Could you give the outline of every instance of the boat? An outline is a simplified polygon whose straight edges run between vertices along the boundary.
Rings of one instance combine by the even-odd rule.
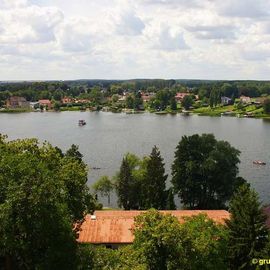
[[[86,125],[86,121],[84,120],[79,120],[78,125],[80,126],[82,126]]]
[[[253,161],[253,164],[260,165],[266,165],[266,163],[262,161],[258,160]]]

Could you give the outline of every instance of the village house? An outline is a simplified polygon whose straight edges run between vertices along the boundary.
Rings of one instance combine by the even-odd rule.
[[[240,95],[240,100],[242,103],[249,104],[251,103],[251,98],[247,96],[242,95],[241,97]]]
[[[61,99],[62,104],[70,104],[74,103],[74,99],[73,98],[65,97]]]
[[[134,229],[134,218],[139,215],[146,211],[128,211],[95,211],[93,215],[87,215],[81,227],[79,234],[78,242],[83,243],[87,243],[97,245],[101,245],[105,246],[109,248],[117,249],[118,247],[123,245],[132,244],[134,240],[133,227]],[[174,216],[178,219],[180,223],[184,222],[184,217],[196,215],[203,213],[216,222],[220,224],[224,224],[225,220],[229,218],[229,212],[225,210],[174,210],[172,211],[160,211],[161,213],[166,214],[170,214]]]
[[[231,98],[224,96],[222,96],[221,99],[221,104],[226,105],[232,105],[233,104],[233,100]]]
[[[148,103],[151,99],[152,98],[156,95],[153,93],[147,93],[141,92],[141,97],[143,101],[144,102]]]
[[[13,109],[18,108],[26,108],[24,109],[30,108],[30,103],[23,97],[17,96],[13,96],[8,99],[7,99],[6,103],[6,107],[9,108]]]
[[[38,101],[39,105],[40,106],[41,106],[47,109],[51,109],[52,108],[52,104],[50,100],[46,99],[43,99]]]
[[[183,100],[185,96],[192,95],[189,93],[182,93],[178,92],[175,96],[175,98],[178,103],[182,101]]]
[[[91,100],[89,99],[76,99],[75,102],[77,104],[86,104],[91,102]]]

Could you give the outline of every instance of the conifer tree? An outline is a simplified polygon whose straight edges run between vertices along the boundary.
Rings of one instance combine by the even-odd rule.
[[[128,160],[128,156],[125,156],[123,160],[121,165],[119,174],[117,178],[116,189],[116,190],[118,197],[118,202],[119,206],[124,208],[126,210],[134,209],[138,209],[138,197],[140,192],[137,189],[138,184],[135,178],[133,177],[132,172],[132,167]]]
[[[167,175],[165,174],[165,170],[163,160],[163,158],[161,157],[159,149],[155,145],[152,150],[151,154],[147,163],[145,176],[142,189],[143,191],[143,203],[142,208],[148,209],[150,208],[161,209],[165,209],[166,205],[167,196],[166,185]]]
[[[170,187],[167,191],[166,209],[167,210],[176,210],[176,206],[174,200],[174,196],[172,187],[171,189]]]
[[[258,197],[258,194],[253,190],[252,190],[248,184],[243,184],[234,195],[230,203],[230,207],[231,219],[226,221],[229,230],[228,251],[229,262],[231,269],[256,269],[257,265],[253,264],[251,260],[263,258],[265,249],[268,243],[269,243],[268,232],[266,225],[266,217],[263,213]]]

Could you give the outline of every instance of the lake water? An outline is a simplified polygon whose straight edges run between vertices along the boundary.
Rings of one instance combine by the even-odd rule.
[[[158,146],[166,164],[166,170],[170,174],[170,168],[173,161],[175,148],[183,135],[187,135],[207,133],[212,133],[220,140],[225,140],[241,151],[240,175],[249,181],[260,195],[261,200],[265,203],[270,203],[270,122],[265,120],[257,119],[244,119],[229,117],[216,117],[172,115],[159,115],[147,113],[143,114],[118,114],[99,112],[62,112],[56,113],[49,112],[43,113],[0,114],[0,133],[9,135],[9,139],[35,137],[42,141],[46,140],[54,145],[66,150],[72,144],[78,144],[85,161],[91,167],[102,168],[98,170],[89,170],[89,186],[102,175],[113,176],[119,168],[124,154],[128,152],[134,153],[141,157],[150,153],[153,146]],[[253,165],[252,160],[262,160],[268,163],[265,167]],[[82,127],[78,126],[78,119],[86,119],[87,125]],[[112,206],[116,205],[115,196],[112,201]]]

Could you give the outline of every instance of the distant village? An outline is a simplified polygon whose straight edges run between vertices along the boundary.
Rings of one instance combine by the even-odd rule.
[[[96,111],[96,110],[131,113],[147,111],[159,113],[180,112],[188,113],[192,112],[200,114],[207,114],[207,109],[210,105],[199,98],[199,95],[195,95],[190,92],[177,92],[167,103],[165,108],[153,105],[156,100],[156,93],[150,92],[139,91],[139,101],[136,107],[132,104],[128,105],[128,99],[132,97],[132,94],[124,92],[123,94],[117,94],[107,97],[103,97],[97,105],[96,100],[75,98],[64,96],[59,102],[52,99],[42,99],[32,102],[21,96],[12,96],[7,99],[5,105],[2,106],[1,111],[31,111],[42,112],[46,111],[85,110]],[[233,99],[226,96],[221,96],[219,103],[212,107],[211,111],[215,113],[215,112],[218,107],[218,111],[217,115],[235,115],[237,110],[240,115],[242,108],[242,117],[252,117],[256,116],[256,112],[262,112],[263,103],[267,99],[263,97],[253,98],[242,95],[237,99]],[[191,102],[185,105],[185,100],[187,97],[191,97]],[[173,108],[171,103],[174,99],[176,106]],[[224,109],[220,111],[221,107]],[[135,102],[132,99],[131,102]]]
[[[175,80],[135,80],[133,81],[96,81],[42,82],[0,83],[0,112],[34,112],[57,111],[101,111],[118,113],[122,112],[127,113],[134,113],[149,112],[158,114],[177,113],[217,116],[230,116],[264,118],[270,118],[270,83],[266,82],[251,82],[247,81],[223,82],[183,81],[182,84]]]

